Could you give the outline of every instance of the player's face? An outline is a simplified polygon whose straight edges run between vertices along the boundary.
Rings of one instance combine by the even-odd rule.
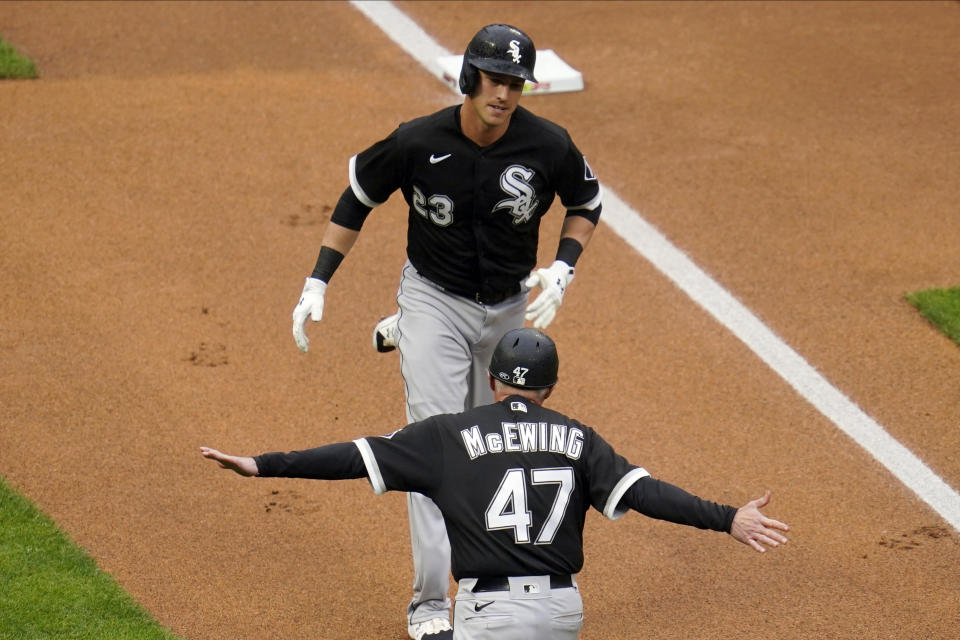
[[[506,125],[517,106],[524,86],[524,79],[502,74],[487,72],[480,70],[477,87],[470,98],[473,109],[482,123],[488,127],[494,128]]]

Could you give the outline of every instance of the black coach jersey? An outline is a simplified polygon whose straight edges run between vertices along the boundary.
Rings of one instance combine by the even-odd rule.
[[[400,125],[391,135],[350,159],[350,185],[357,199],[370,208],[383,203],[399,188],[409,207],[407,256],[418,272],[451,292],[471,296],[478,292],[495,293],[519,291],[519,283],[536,265],[540,219],[548,210],[557,194],[568,211],[595,211],[601,204],[600,184],[565,129],[518,106],[504,135],[493,144],[482,148],[463,135],[460,126],[460,104]]]
[[[579,573],[583,563],[583,528],[587,510],[592,506],[613,520],[624,513],[616,507],[631,485],[649,473],[625,460],[594,430],[566,416],[516,396],[458,414],[438,415],[385,436],[356,440],[375,493],[391,490],[414,491],[430,497],[443,513],[452,550],[452,572],[455,578]]]

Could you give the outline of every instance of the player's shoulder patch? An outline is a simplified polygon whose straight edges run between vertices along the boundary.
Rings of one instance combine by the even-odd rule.
[[[584,168],[584,181],[596,181],[597,179],[595,174],[592,168],[587,161],[586,157],[582,156]]]

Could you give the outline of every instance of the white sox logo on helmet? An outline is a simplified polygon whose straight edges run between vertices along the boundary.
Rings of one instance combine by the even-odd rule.
[[[536,172],[521,165],[515,164],[505,169],[500,178],[500,184],[502,191],[514,197],[499,201],[494,207],[493,212],[505,208],[514,218],[514,224],[518,225],[531,219],[533,213],[540,202],[536,197],[536,193],[530,182]]]
[[[516,40],[511,40],[509,44],[509,52],[511,55],[514,63],[519,63],[521,60],[521,55],[519,46],[519,42]]]

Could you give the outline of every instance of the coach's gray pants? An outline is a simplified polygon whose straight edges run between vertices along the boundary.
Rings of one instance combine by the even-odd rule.
[[[485,305],[447,292],[422,277],[408,261],[403,268],[397,299],[400,312],[398,347],[401,357],[401,373],[405,384],[408,422],[418,421],[442,413],[454,413],[492,402],[493,396],[487,380],[487,370],[494,348],[505,332],[523,326],[527,289],[496,305]],[[412,549],[414,564],[414,595],[408,607],[408,618],[411,624],[449,615],[450,550],[445,528],[439,509],[431,500],[420,494],[410,493],[408,497]]]
[[[460,580],[456,598],[453,640],[576,640],[582,627],[583,615],[582,598],[574,580],[574,587],[551,589],[549,576],[532,577],[510,577],[510,591],[484,592],[473,593],[472,589],[476,582],[476,578],[465,578]]]

